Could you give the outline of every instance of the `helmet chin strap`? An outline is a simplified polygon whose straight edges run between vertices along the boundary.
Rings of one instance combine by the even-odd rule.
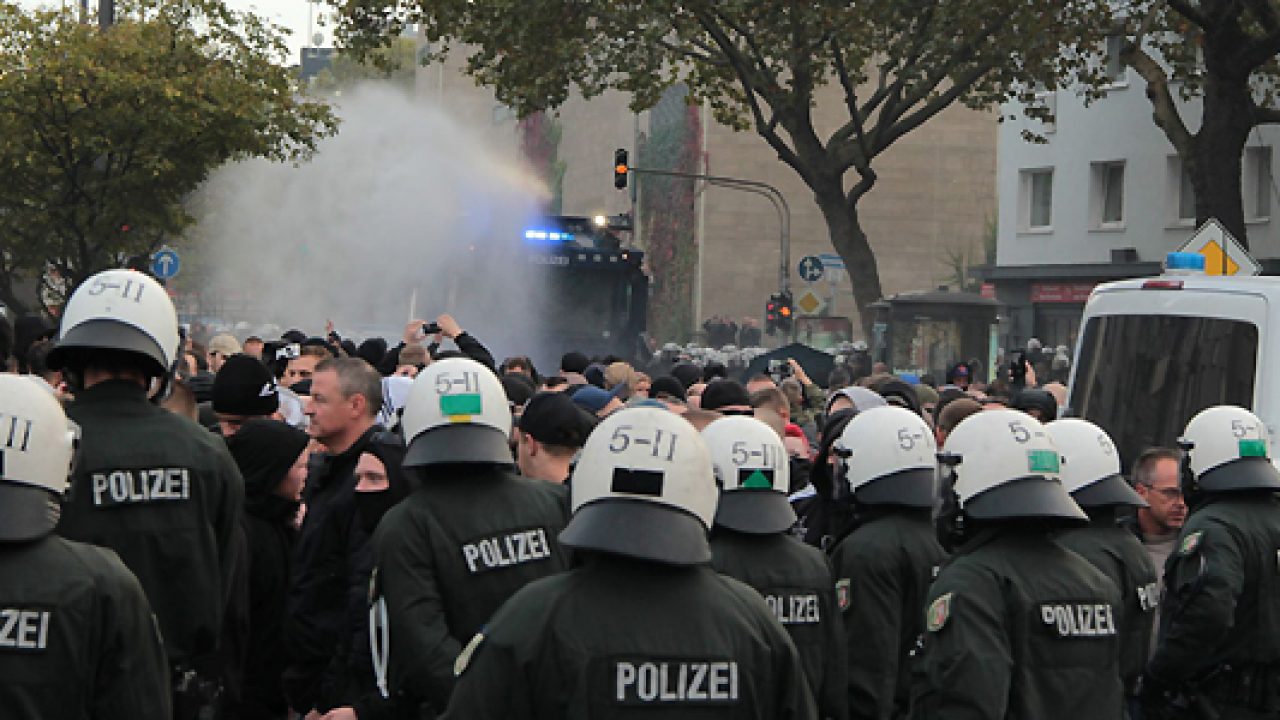
[[[1180,465],[1180,485],[1186,505],[1190,508],[1197,506],[1204,498],[1204,493],[1191,467],[1190,455],[1195,446],[1195,442],[1181,437],[1177,442],[1178,446],[1182,451],[1182,459]]]
[[[951,453],[938,453],[938,460],[945,469],[942,473],[939,491],[940,503],[935,512],[934,523],[938,541],[947,552],[953,552],[955,548],[963,544],[968,537],[965,514],[954,488],[957,474],[956,467],[963,461],[958,455]]]

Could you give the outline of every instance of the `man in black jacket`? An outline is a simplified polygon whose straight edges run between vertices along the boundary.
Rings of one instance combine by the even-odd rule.
[[[328,709],[327,702],[336,701],[334,689],[324,687],[325,672],[338,649],[350,635],[348,603],[350,575],[347,571],[350,559],[357,556],[369,539],[356,522],[354,468],[372,435],[381,429],[374,421],[381,404],[381,378],[360,358],[326,359],[313,374],[310,401],[307,407],[310,435],[321,444],[325,452],[313,454],[303,499],[307,509],[295,546],[286,638],[291,663],[284,677],[291,706],[300,713]]]

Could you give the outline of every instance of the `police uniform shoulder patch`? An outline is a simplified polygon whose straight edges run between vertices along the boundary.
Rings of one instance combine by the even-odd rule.
[[[934,600],[928,609],[926,621],[927,630],[931,632],[938,632],[944,627],[950,617],[953,593],[948,592]]]
[[[1203,531],[1196,531],[1186,536],[1182,541],[1179,548],[1179,554],[1183,556],[1188,556],[1194,553],[1200,546],[1203,534]]]
[[[840,611],[847,610],[851,603],[851,581],[847,578],[842,578],[835,583],[837,600],[837,604]]]
[[[455,677],[460,677],[466,670],[474,653],[486,637],[483,632],[477,632],[459,654],[454,663],[454,671]]]

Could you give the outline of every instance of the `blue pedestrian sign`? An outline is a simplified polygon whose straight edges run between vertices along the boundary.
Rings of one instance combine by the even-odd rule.
[[[822,279],[824,275],[824,266],[822,261],[818,256],[810,255],[802,258],[798,267],[798,271],[800,278],[807,282],[816,282]]]
[[[180,267],[180,260],[178,254],[174,250],[167,248],[163,248],[152,255],[150,268],[153,275],[158,278],[166,280],[174,277],[179,273]]]

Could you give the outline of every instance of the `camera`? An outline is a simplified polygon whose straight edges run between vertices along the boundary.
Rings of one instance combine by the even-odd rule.
[[[1026,351],[1019,351],[1008,364],[1009,380],[1013,387],[1018,388],[1022,388],[1026,386],[1026,378],[1029,365]]]
[[[421,333],[425,338],[425,336],[437,334],[441,332],[441,328],[437,322],[432,321],[424,324],[421,329]]]

